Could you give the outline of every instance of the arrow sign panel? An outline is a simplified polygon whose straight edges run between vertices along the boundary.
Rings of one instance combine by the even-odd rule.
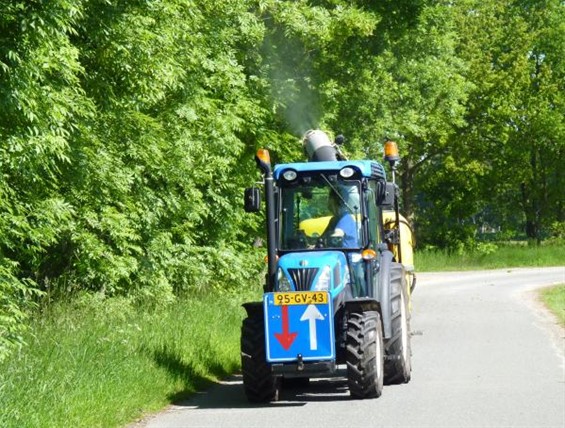
[[[324,292],[265,293],[264,301],[266,353],[267,361],[272,362],[290,362],[297,361],[299,354],[304,361],[318,361],[335,359],[335,341],[333,319],[333,306],[330,293]]]
[[[315,305],[308,305],[306,309],[302,315],[299,321],[308,321],[309,325],[310,349],[313,350],[317,350],[317,341],[316,320],[324,320],[324,317],[316,307]]]
[[[288,350],[294,341],[295,337],[296,337],[297,333],[289,333],[288,305],[281,306],[282,320],[282,333],[274,333],[274,335],[285,350]]]

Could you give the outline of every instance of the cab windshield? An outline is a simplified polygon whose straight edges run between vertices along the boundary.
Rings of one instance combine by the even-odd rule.
[[[280,211],[280,246],[281,250],[298,249],[331,248],[358,248],[362,246],[360,231],[361,219],[361,211],[359,194],[360,182],[353,180],[329,180],[324,176],[312,178],[307,182],[281,188]]]

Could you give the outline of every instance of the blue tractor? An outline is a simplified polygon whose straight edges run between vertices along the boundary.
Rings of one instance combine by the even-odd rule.
[[[331,142],[324,132],[315,129],[305,135],[303,142],[309,161],[271,166],[268,150],[257,151],[256,160],[263,177],[266,218],[268,265],[262,301],[245,303],[246,316],[241,327],[241,359],[244,390],[249,402],[266,402],[278,400],[281,387],[287,382],[306,384],[310,378],[334,376],[345,369],[350,395],[355,398],[372,398],[381,396],[384,384],[409,382],[411,375],[410,320],[412,291],[416,284],[412,256],[412,231],[398,209],[398,188],[394,182],[395,165],[399,159],[396,144],[390,141],[385,144],[385,159],[392,166],[393,180],[388,182],[383,164],[370,160],[347,160],[340,151],[338,142]],[[261,190],[255,186],[245,190],[245,211],[258,212],[261,206]]]

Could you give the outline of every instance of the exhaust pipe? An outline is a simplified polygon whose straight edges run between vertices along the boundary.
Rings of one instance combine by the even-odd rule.
[[[332,143],[326,133],[320,130],[308,130],[303,138],[303,147],[306,155],[309,161],[328,161],[347,160],[340,150],[336,143]],[[343,141],[343,137],[339,136],[337,140],[341,142]]]

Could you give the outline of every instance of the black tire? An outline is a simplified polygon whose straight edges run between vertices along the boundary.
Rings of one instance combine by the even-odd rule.
[[[384,375],[384,351],[382,327],[379,313],[375,311],[368,311],[363,313],[351,313],[348,319],[346,346],[346,359],[348,384],[351,396],[355,398],[376,398],[382,394]]]
[[[244,390],[247,397],[248,401],[257,403],[262,402],[277,401],[279,397],[280,382],[272,373],[271,368],[266,359],[264,322],[262,313],[250,316],[243,320],[241,331],[241,360]]]
[[[400,264],[393,263],[390,270],[391,292],[391,326],[392,334],[391,338],[386,341],[385,348],[386,353],[385,366],[385,384],[395,384],[408,383],[411,378],[411,350],[410,337],[411,339],[410,324],[409,305],[406,288],[404,272]]]

